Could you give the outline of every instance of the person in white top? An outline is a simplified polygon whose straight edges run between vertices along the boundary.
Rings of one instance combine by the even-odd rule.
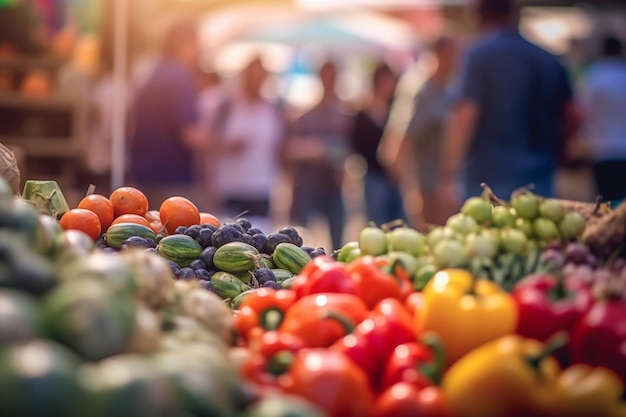
[[[623,50],[621,42],[616,37],[608,36],[603,43],[602,57],[594,64],[589,69],[584,80],[581,103],[583,108],[587,131],[590,141],[593,170],[597,191],[606,201],[616,202],[626,197],[626,116],[624,112],[626,108],[626,60],[623,56]]]
[[[243,212],[258,228],[269,228],[270,202],[271,192],[277,181],[280,173],[279,150],[285,134],[285,124],[279,106],[264,99],[261,95],[261,88],[268,74],[259,59],[254,59],[242,73],[242,89],[232,97],[224,100],[217,112],[213,130],[214,134],[211,151],[220,155],[214,159],[214,183],[216,194],[222,205],[222,214],[228,218],[232,218]]]

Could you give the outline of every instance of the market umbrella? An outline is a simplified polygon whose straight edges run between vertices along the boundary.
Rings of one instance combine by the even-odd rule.
[[[326,49],[352,52],[359,51],[366,51],[379,52],[397,49],[404,50],[413,48],[418,41],[415,31],[405,22],[373,12],[360,12],[356,13],[342,13],[314,16],[307,19],[290,22],[279,26],[271,26],[258,28],[242,35],[241,40],[275,43],[281,43],[296,47],[300,47],[312,44],[320,45]]]

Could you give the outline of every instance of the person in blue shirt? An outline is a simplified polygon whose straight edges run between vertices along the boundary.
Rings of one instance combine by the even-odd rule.
[[[477,0],[475,6],[480,21],[481,35],[465,52],[456,82],[454,103],[447,123],[440,166],[437,189],[441,200],[458,208],[462,199],[482,193],[481,182],[487,183],[499,197],[508,199],[515,189],[532,184],[536,193],[546,196],[554,195],[553,180],[565,134],[565,123],[572,100],[571,86],[565,69],[554,56],[523,38],[518,31],[518,14],[513,0]]]
[[[589,139],[591,160],[593,164],[593,171],[597,192],[607,201],[618,202],[626,197],[626,119],[625,115],[626,103],[626,65],[620,40],[612,36],[607,36],[603,43],[602,57],[590,67],[585,77],[582,98],[582,102],[587,133]]]
[[[137,88],[133,105],[133,131],[130,146],[130,173],[132,184],[141,189],[148,198],[151,208],[158,209],[163,200],[174,195],[180,195],[188,198],[197,204],[202,204],[202,195],[194,161],[194,153],[201,152],[208,142],[200,127],[196,110],[196,97],[198,88],[195,77],[197,50],[195,27],[190,22],[181,22],[176,24],[165,34],[160,56],[144,82]]]

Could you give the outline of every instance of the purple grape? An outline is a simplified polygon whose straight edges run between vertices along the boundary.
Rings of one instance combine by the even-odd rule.
[[[252,237],[253,242],[253,246],[260,252],[263,253],[267,242],[267,238],[264,234],[260,233],[258,234],[254,234]]]
[[[617,272],[623,270],[626,266],[626,259],[622,258],[616,258],[612,263],[611,268],[612,270]]]
[[[295,245],[300,247],[303,243],[303,241],[297,230],[294,227],[290,226],[289,226],[281,228],[278,232],[278,233],[283,234],[289,237],[290,241]]]
[[[596,256],[592,254],[588,254],[586,261],[587,264],[593,268],[597,267],[598,263],[597,257]]]
[[[128,238],[122,243],[121,247],[122,249],[135,248],[151,248],[155,246],[154,240],[138,236],[133,236]]]
[[[192,280],[197,278],[195,272],[192,268],[188,267],[185,267],[180,269],[179,274],[179,279],[184,280]]]
[[[553,248],[549,248],[544,251],[541,256],[542,256],[543,261],[547,262],[556,267],[563,267],[565,263],[565,257],[563,253],[559,250]]]
[[[201,260],[203,259],[196,259],[190,263],[189,267],[193,269],[195,271],[201,269],[207,269],[207,265]]]
[[[575,242],[571,242],[566,246],[565,250],[565,254],[566,260],[571,261],[577,264],[583,264],[587,262],[589,253],[587,247],[580,243]]]
[[[291,239],[288,235],[281,233],[272,233],[267,236],[267,241],[264,247],[264,253],[271,254],[273,253],[277,245],[281,243],[292,243]]]
[[[263,285],[267,282],[276,282],[276,278],[274,274],[270,269],[266,268],[257,268],[253,273],[255,278],[259,284],[259,285]]]
[[[216,272],[214,271],[209,271],[205,269],[198,269],[194,271],[196,275],[200,280],[210,280],[211,276]]]
[[[254,246],[255,244],[253,237],[246,233],[244,233],[243,235],[242,233],[241,240],[242,242],[247,244],[251,246]]]
[[[315,248],[308,246],[301,246],[301,249],[307,253],[307,254],[311,255],[312,252],[316,250]]]
[[[235,222],[240,226],[247,232],[252,226],[251,221],[245,218],[237,218]]]
[[[317,257],[326,255],[325,251],[321,248],[320,248],[313,250],[310,254],[310,256],[312,259]]]
[[[202,229],[200,225],[194,225],[187,228],[187,230],[183,233],[186,235],[193,238],[193,239],[197,239],[199,235],[200,231]]]
[[[213,261],[214,255],[217,250],[218,249],[212,246],[209,246],[202,251],[200,256],[199,259],[204,263],[205,267],[205,269],[215,269],[214,263]]]
[[[264,233],[261,229],[254,227],[252,227],[247,230],[247,234],[253,236],[257,234],[265,235],[264,234]]]
[[[176,279],[179,279],[180,277],[180,272],[181,268],[180,267],[176,262],[169,260],[167,261],[173,274]]]
[[[210,246],[213,233],[213,230],[212,230],[208,228],[203,228],[198,232],[198,236],[196,239],[199,244],[204,248],[206,248]]]
[[[262,287],[271,288],[278,290],[282,288],[280,286],[277,282],[273,281],[268,281],[263,284],[262,283]]]
[[[563,245],[561,241],[556,239],[555,239],[548,241],[545,247],[547,249],[553,249],[558,251],[562,251],[563,249]]]
[[[200,284],[203,288],[212,292],[214,292],[212,284],[210,280],[201,279],[199,282]]]

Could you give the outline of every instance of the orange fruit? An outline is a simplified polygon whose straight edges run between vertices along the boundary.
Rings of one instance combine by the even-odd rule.
[[[80,208],[76,208],[68,211],[62,216],[59,223],[63,230],[78,230],[83,232],[89,236],[95,241],[99,238],[102,230],[100,218],[91,210]]]
[[[125,214],[115,218],[111,225],[122,223],[133,223],[142,225],[151,228],[150,223],[145,217],[139,215],[133,214]]]
[[[167,199],[161,204],[159,212],[161,221],[169,234],[173,234],[177,227],[182,226],[188,227],[192,225],[200,224],[200,214],[198,208],[191,201],[184,197],[178,196],[174,196]]]
[[[204,212],[200,212],[200,220],[199,224],[209,224],[213,225],[217,227],[221,226],[221,223],[217,217],[209,213]]]
[[[148,199],[139,189],[132,187],[120,187],[113,191],[109,197],[110,200],[114,208],[115,217],[116,217],[126,214],[135,214],[143,217],[148,212]]]
[[[160,221],[160,214],[158,210],[149,210],[145,215],[144,217],[150,222],[157,221],[157,220]]]
[[[78,205],[77,208],[86,209],[95,213],[101,221],[101,230],[105,232],[114,220],[114,209],[112,204],[108,198],[99,194],[92,194],[83,198]]]
[[[160,218],[160,214],[158,210],[149,210],[144,217],[147,219],[151,227],[155,233],[159,233],[160,230],[161,232],[162,226],[163,226]]]

